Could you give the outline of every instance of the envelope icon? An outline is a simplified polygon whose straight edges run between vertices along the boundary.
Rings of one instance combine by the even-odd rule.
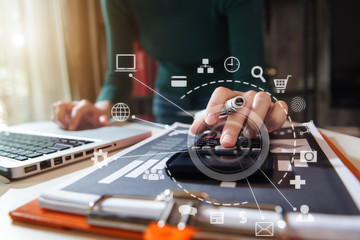
[[[256,222],[255,225],[255,236],[270,237],[274,236],[274,226],[273,222]]]

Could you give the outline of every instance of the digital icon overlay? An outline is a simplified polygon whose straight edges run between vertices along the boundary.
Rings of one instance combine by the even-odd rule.
[[[167,189],[164,191],[158,195],[157,195],[155,200],[158,201],[169,201],[173,200],[173,192],[169,189]]]
[[[135,77],[130,72],[129,76],[141,84],[145,86],[158,95],[166,100],[170,103],[178,108],[190,116],[194,117],[192,114],[183,109],[175,103],[163,96],[155,90],[143,83],[138,79]],[[196,92],[195,90],[199,89],[199,88],[208,86],[217,82],[222,84],[225,80],[217,80],[219,81],[214,81],[197,86],[196,86],[191,90],[187,92],[187,93],[180,97],[181,100],[185,98],[192,93]],[[203,63],[207,66],[200,66],[198,70],[203,73],[206,71],[207,73],[207,67],[211,67],[209,64],[209,59],[203,59]],[[249,85],[249,83],[247,82],[238,81],[234,80],[227,80],[228,82],[232,82]],[[288,201],[286,197],[282,195],[282,196],[288,203],[292,208],[294,212],[297,209]],[[256,84],[251,84],[251,86],[257,89],[259,89],[259,91],[264,91],[261,87],[254,85]],[[241,216],[238,220],[240,223],[243,222],[247,221],[247,219],[243,219]],[[261,81],[266,81],[262,75],[261,76],[264,79]],[[257,75],[256,74],[257,79],[261,77]],[[176,134],[180,133],[180,131],[176,131]],[[276,97],[273,97],[275,101],[276,101]],[[251,190],[251,187],[249,183],[249,187]],[[262,69],[261,68],[261,73],[262,73],[263,73]],[[301,181],[305,181],[306,180],[301,180],[301,177],[300,179]],[[178,224],[178,229],[180,229],[179,225]],[[289,117],[289,121],[291,122],[291,120]],[[185,135],[188,132],[184,132]],[[255,196],[253,195],[253,196],[255,198],[255,202],[256,200]],[[270,92],[270,96],[272,96]],[[180,186],[180,188],[184,188]],[[199,69],[202,68],[202,70]],[[183,134],[182,131],[181,134]]]
[[[171,86],[174,87],[186,87],[187,85],[187,76],[172,76],[171,79]]]
[[[300,210],[301,214],[298,215],[295,220],[297,222],[314,222],[315,220],[315,219],[312,214],[309,213],[309,206],[307,205],[301,205]]]
[[[291,107],[291,109],[295,112],[300,112],[304,110],[305,110],[306,106],[306,104],[305,100],[301,97],[297,97],[299,96],[292,98]]]
[[[274,223],[272,222],[256,222],[255,225],[255,236],[260,237],[270,237],[274,236]]]
[[[289,78],[293,76],[288,74],[286,79],[274,79],[274,83],[277,93],[285,93],[286,88]]]
[[[156,181],[165,179],[164,174],[162,170],[152,169],[150,170],[146,170],[143,175],[143,179],[151,181]]]
[[[306,131],[300,131],[300,135],[305,135],[303,134],[310,133],[311,132],[309,127],[307,123],[302,124],[306,127]],[[310,122],[311,123],[313,123],[312,119]]]
[[[241,211],[239,212],[240,222],[241,224],[245,224],[247,222],[247,218],[245,216],[246,211],[245,213],[245,211]]]
[[[301,186],[306,184],[306,180],[301,179],[301,176],[299,175],[295,175],[295,179],[291,180],[290,181],[290,185],[294,185],[295,187],[295,189],[301,189]]]
[[[300,151],[300,162],[317,162],[317,151]]]
[[[114,120],[121,122],[123,122],[127,120],[129,118],[130,114],[130,110],[129,106],[124,103],[115,103],[111,110],[111,114]]]
[[[235,57],[231,56],[227,58],[224,62],[224,66],[225,70],[231,73],[233,73],[239,70],[240,66],[240,61]]]
[[[206,72],[210,74],[214,73],[214,68],[209,65],[209,59],[207,58],[203,58],[202,61],[202,65],[199,65],[201,66],[197,68],[197,73],[203,74],[205,71],[206,69]]]
[[[115,71],[118,72],[136,72],[136,55],[134,54],[116,54],[116,67]]]
[[[224,212],[210,212],[210,224],[224,224]]]
[[[99,151],[94,151],[94,156],[90,159],[94,162],[94,166],[98,166],[96,167],[101,168],[104,166],[107,166],[108,164],[108,158],[107,154],[108,154],[107,152],[103,152],[101,148]],[[102,159],[100,162],[101,157]]]
[[[259,66],[254,66],[251,71],[252,76],[255,78],[259,78],[262,82],[266,82],[265,78],[263,76],[263,69]],[[258,73],[255,72],[257,71]]]

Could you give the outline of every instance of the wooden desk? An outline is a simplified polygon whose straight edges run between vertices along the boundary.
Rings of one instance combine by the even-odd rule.
[[[118,239],[98,235],[90,234],[74,231],[70,231],[45,227],[22,223],[13,223],[8,214],[12,210],[34,199],[38,198],[41,194],[75,175],[89,167],[94,163],[90,160],[85,160],[62,168],[57,169],[32,177],[12,182],[9,184],[0,183],[0,239],[5,240],[30,239],[43,240],[57,240],[72,239],[76,240],[93,239]],[[324,134],[330,138],[334,143],[349,159],[359,170],[360,168],[360,138],[350,136],[326,130],[322,130]],[[153,135],[160,133],[162,129],[134,123],[129,124],[130,127],[148,129],[152,131]]]

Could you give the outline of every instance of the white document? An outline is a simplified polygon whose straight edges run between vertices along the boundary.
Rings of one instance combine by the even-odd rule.
[[[360,216],[347,216],[335,215],[313,214],[315,221],[310,224],[296,222],[296,217],[300,212],[286,213],[286,220],[288,223],[288,229],[291,229],[292,237],[300,237],[318,239],[322,238],[322,233],[328,230],[330,234],[331,239],[339,238],[339,236],[346,236],[347,239],[357,239],[353,237],[360,234],[360,228],[355,226],[360,226]],[[90,169],[85,173],[76,177],[58,188],[46,193],[42,194],[39,200],[40,206],[50,209],[79,214],[86,214],[89,202],[93,201],[101,197],[93,194],[80,193],[67,191],[61,189],[79,180],[98,169],[95,167]],[[350,194],[356,206],[360,209],[360,183],[335,154],[327,144],[314,125],[309,123],[308,126],[312,134],[319,145],[328,158],[331,163]],[[175,124],[160,135],[151,137],[111,157],[110,162],[124,155],[137,148],[140,148],[146,144],[170,132],[173,127],[180,126],[188,127],[188,125],[179,124]],[[306,140],[301,139],[297,139],[297,145],[301,151],[311,149]],[[259,221],[259,234],[271,233],[271,227],[267,228],[263,225],[268,221]],[[151,216],[156,216],[163,206],[159,206],[153,211],[149,209],[143,210]],[[272,149],[276,152],[287,152],[279,146],[276,146]],[[348,225],[344,224],[333,224],[341,219],[342,223],[348,223]],[[112,202],[111,209],[116,208],[116,202]],[[282,141],[275,140],[271,144],[278,144]],[[238,224],[239,219],[235,216],[234,223]],[[303,231],[305,224],[310,231]],[[114,178],[102,180],[105,181],[114,181]],[[203,212],[205,218],[210,214]],[[322,232],[316,232],[316,229],[322,229]],[[253,227],[254,235],[256,230]],[[348,231],[347,235],[343,234]],[[126,173],[120,173],[123,175]],[[293,140],[288,142],[293,142]]]

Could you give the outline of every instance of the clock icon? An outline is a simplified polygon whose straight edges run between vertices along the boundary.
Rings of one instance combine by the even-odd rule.
[[[231,56],[227,58],[224,62],[224,66],[225,70],[231,73],[233,73],[237,71],[240,67],[240,61],[235,57]]]

